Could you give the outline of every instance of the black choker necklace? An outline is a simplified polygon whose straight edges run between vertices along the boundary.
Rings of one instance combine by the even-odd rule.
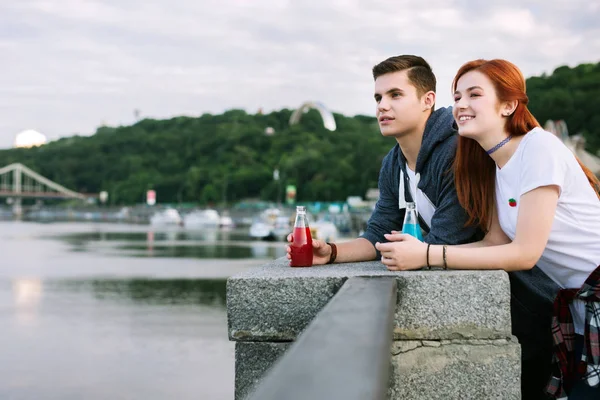
[[[489,150],[488,150],[485,152],[489,155],[493,153],[510,141],[512,139],[512,135],[509,135],[508,137],[503,140],[495,146]]]

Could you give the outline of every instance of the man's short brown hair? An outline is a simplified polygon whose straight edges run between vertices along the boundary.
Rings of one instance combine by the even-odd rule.
[[[401,55],[391,57],[381,62],[373,67],[373,76],[375,81],[380,76],[385,74],[407,70],[407,76],[409,80],[417,90],[418,97],[430,91],[436,92],[436,78],[429,64],[423,58],[412,55]]]

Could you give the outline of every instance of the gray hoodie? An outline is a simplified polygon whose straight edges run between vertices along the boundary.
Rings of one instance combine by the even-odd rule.
[[[465,227],[467,216],[457,199],[452,166],[456,151],[457,133],[453,126],[453,118],[451,108],[441,108],[432,113],[426,124],[419,153],[417,159],[415,173],[419,175],[418,187],[429,199],[436,209],[431,222],[431,227],[427,227],[420,217],[421,227],[425,230],[424,241],[433,244],[460,244],[475,241],[483,236],[475,226]],[[402,228],[406,208],[405,201],[412,201],[406,171],[406,159],[397,143],[384,158],[379,177],[380,197],[368,222],[366,230],[362,236],[372,243],[387,241],[383,235]],[[405,177],[403,198],[399,196],[401,175]]]

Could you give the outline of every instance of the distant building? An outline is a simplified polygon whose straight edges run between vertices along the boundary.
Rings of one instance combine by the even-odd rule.
[[[380,193],[379,189],[377,188],[371,188],[367,190],[366,196],[365,196],[367,200],[373,201],[377,201],[379,199]]]
[[[570,136],[568,130],[566,123],[564,120],[555,121],[549,120],[545,124],[544,129],[552,133],[563,141],[563,142],[579,159],[584,165],[592,171],[595,175],[600,176],[600,158],[590,153],[585,150],[585,138],[580,134]]]
[[[43,145],[47,143],[47,139],[46,136],[34,130],[28,129],[30,130],[25,130],[17,134],[15,138],[14,147],[21,148],[29,148]]]

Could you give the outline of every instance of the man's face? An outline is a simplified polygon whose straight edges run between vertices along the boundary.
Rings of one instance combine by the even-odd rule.
[[[377,104],[376,109],[376,115],[378,119],[380,130],[383,136],[401,137],[408,133],[412,133],[426,117],[422,100],[418,95],[415,86],[409,81],[406,70],[384,74],[378,77],[375,81],[374,97]]]

